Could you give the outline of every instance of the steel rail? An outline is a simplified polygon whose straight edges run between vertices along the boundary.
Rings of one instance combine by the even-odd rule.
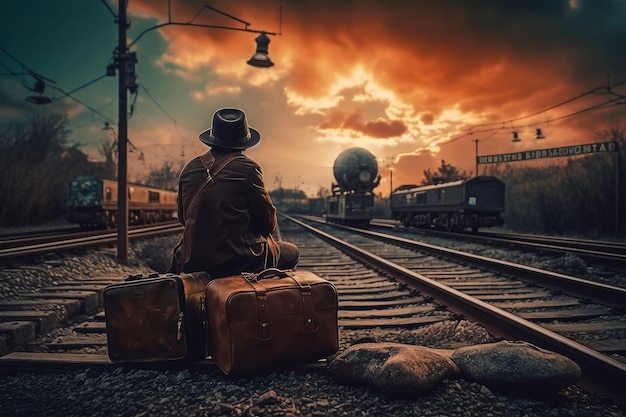
[[[0,249],[8,249],[55,242],[65,240],[91,236],[98,234],[105,233],[102,231],[78,231],[74,230],[70,232],[64,232],[60,230],[52,232],[26,235],[20,237],[0,240]]]
[[[29,239],[44,239],[56,234],[65,233],[70,233],[79,232],[80,228],[78,226],[74,227],[67,227],[47,229],[35,230],[27,232],[20,232],[0,233],[0,244],[7,245],[12,242],[18,242],[21,240],[25,241]]]
[[[373,231],[332,224],[333,227],[340,228],[364,235],[377,238],[388,243],[395,244],[430,254],[467,263],[496,272],[513,275],[521,279],[539,283],[547,287],[584,299],[588,299],[600,304],[622,308],[626,308],[626,288],[618,287],[541,269],[451,249],[400,237],[388,235]],[[311,221],[322,223],[322,220],[312,217],[305,217]]]
[[[589,299],[601,304],[626,308],[626,288],[618,287],[541,269],[464,252],[399,237],[391,236],[371,231],[365,231],[357,229],[350,230],[366,235],[379,238],[389,243],[400,244],[411,248],[463,262],[468,262],[479,267],[506,274],[510,274],[523,279],[533,281],[557,290],[585,299]]]
[[[53,253],[82,248],[96,247],[114,244],[118,237],[116,232],[76,238],[72,238],[67,240],[41,243],[4,249],[0,249],[0,261],[5,261],[14,259]],[[182,231],[183,227],[179,224],[167,224],[132,230],[129,233],[129,238],[137,239],[155,236]]]
[[[482,238],[494,239],[492,238],[506,239],[518,241],[555,245],[561,244],[568,248],[573,248],[588,249],[606,253],[626,254],[626,244],[618,242],[614,242],[603,240],[582,239],[565,237],[533,235],[526,234],[506,233],[487,231],[483,231],[476,234]]]
[[[415,230],[420,233],[439,235],[446,237],[450,236],[468,240],[478,240],[493,243],[505,244],[526,247],[541,251],[560,254],[571,253],[589,261],[599,261],[608,265],[621,268],[626,268],[626,245],[615,242],[599,241],[580,239],[519,234],[512,234],[489,232],[483,232],[472,234],[425,229],[408,229],[405,231]],[[393,228],[398,225],[388,221],[372,221],[371,224],[380,227]]]
[[[547,238],[535,241],[528,240],[514,236],[506,237],[495,237],[479,235],[481,239],[493,243],[499,243],[517,245],[523,245],[538,250],[563,254],[564,253],[571,253],[587,260],[599,260],[605,263],[615,266],[622,267],[626,266],[626,254],[617,252],[609,252],[609,248],[615,248],[615,246],[608,246],[585,244],[579,242],[575,245],[573,241],[567,244],[562,240],[551,240]]]
[[[626,397],[626,365],[609,357],[526,320],[424,276],[341,240],[292,217],[283,215],[289,220],[295,223],[336,247],[409,285],[419,287],[419,291],[446,305],[451,311],[484,325],[491,334],[510,339],[520,339],[534,344],[542,348],[554,351],[572,359],[581,367],[582,377],[578,385],[587,390],[605,395],[620,401]],[[352,231],[363,232],[358,229],[346,228]]]

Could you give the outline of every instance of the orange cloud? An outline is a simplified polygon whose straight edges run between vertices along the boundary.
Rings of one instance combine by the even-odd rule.
[[[297,142],[307,156],[320,154],[319,143],[338,151],[343,147],[363,143],[381,155],[404,155],[393,169],[399,181],[410,181],[426,169],[436,169],[442,159],[473,172],[474,140],[478,139],[481,152],[506,152],[511,148],[511,131],[516,128],[531,136],[536,126],[550,133],[551,145],[590,140],[591,132],[605,126],[615,126],[623,118],[616,106],[571,116],[576,112],[616,96],[602,90],[569,104],[551,109],[554,105],[607,82],[607,73],[613,83],[626,80],[626,59],[620,39],[626,38],[626,27],[621,23],[626,15],[626,5],[619,2],[595,2],[587,1],[518,3],[481,1],[469,2],[456,0],[383,2],[366,0],[318,1],[302,0],[285,4],[280,28],[278,12],[282,3],[276,0],[232,2],[212,1],[210,5],[252,23],[249,27],[283,33],[279,36],[271,36],[270,55],[277,66],[265,72],[255,72],[240,64],[251,55],[255,34],[216,30],[167,28],[158,30],[168,45],[159,62],[165,69],[168,65],[191,82],[204,78],[205,88],[193,90],[196,101],[211,104],[254,92],[254,100],[246,101],[261,114],[270,114],[280,102],[281,119],[266,126],[277,129],[273,140],[289,150],[295,136],[309,139]],[[162,21],[168,18],[166,7],[149,0],[131,2],[133,13]],[[202,5],[195,2],[173,2],[172,16],[176,20],[190,20]],[[239,27],[238,23],[207,9],[202,12],[196,22]],[[263,99],[274,107],[256,107]],[[290,124],[290,134],[283,133],[285,124]],[[515,146],[534,146],[532,141]],[[625,93],[624,85],[616,93]]]
[[[407,128],[401,121],[393,120],[381,120],[364,122],[361,113],[356,111],[349,113],[345,113],[338,111],[331,111],[327,116],[329,118],[318,126],[319,129],[343,129],[350,130],[375,138],[387,138],[400,136],[406,132]]]

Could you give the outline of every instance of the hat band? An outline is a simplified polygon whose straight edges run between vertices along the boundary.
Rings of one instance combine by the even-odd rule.
[[[212,135],[211,140],[215,145],[232,146],[237,146],[244,145],[249,142],[250,142],[251,138],[251,136],[249,133],[245,136],[240,138],[235,141],[218,137]]]

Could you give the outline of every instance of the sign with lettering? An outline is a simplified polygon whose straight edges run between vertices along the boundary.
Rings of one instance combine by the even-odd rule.
[[[501,163],[549,158],[573,156],[588,154],[608,152],[615,152],[617,147],[615,142],[596,142],[598,143],[585,144],[546,149],[534,150],[501,154],[477,156],[477,164],[484,164]]]

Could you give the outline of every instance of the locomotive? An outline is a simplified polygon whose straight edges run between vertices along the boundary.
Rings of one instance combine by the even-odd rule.
[[[334,161],[333,170],[334,177],[337,182],[332,184],[331,193],[326,202],[326,222],[358,227],[367,227],[373,215],[374,198],[373,189],[379,185],[380,179],[376,157],[366,149],[358,147],[352,147],[341,152]]]
[[[460,231],[469,227],[474,233],[481,227],[501,226],[504,222],[502,214],[505,204],[505,184],[497,178],[492,176],[478,176],[468,179],[419,187],[412,185],[404,185],[394,190],[391,195],[391,213],[392,219],[401,221],[405,227],[429,227],[454,231]]]
[[[116,181],[93,177],[79,176],[68,183],[68,222],[77,223],[82,227],[93,227],[110,229],[116,227],[118,196],[118,185]],[[128,184],[128,204],[129,224],[146,224],[170,220],[177,214],[177,192],[171,191],[135,184]]]

